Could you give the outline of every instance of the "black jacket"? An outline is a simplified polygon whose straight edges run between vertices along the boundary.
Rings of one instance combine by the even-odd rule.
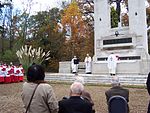
[[[105,92],[106,97],[107,101],[108,102],[111,97],[113,96],[120,95],[118,96],[122,96],[127,100],[125,101],[129,102],[129,90],[121,87],[122,86],[116,86],[109,89],[109,90]],[[128,113],[129,113],[129,106],[127,106],[128,108]]]
[[[150,74],[149,72],[146,83],[148,93],[150,96]],[[147,113],[150,113],[150,103],[149,101],[148,109]]]
[[[109,98],[111,98],[113,96],[119,95],[124,97],[127,101],[128,103],[129,101],[129,90],[127,89],[125,89],[120,86],[116,86],[109,89],[109,90],[105,92],[106,98],[108,103]]]
[[[150,74],[149,72],[146,83],[147,89],[147,90],[150,96]]]
[[[59,102],[59,112],[57,113],[92,113],[92,106],[89,102],[85,101],[82,97],[78,96],[72,96],[68,99],[64,99],[60,101]]]

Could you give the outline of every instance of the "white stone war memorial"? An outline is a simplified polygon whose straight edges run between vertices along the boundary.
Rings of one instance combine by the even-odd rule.
[[[120,20],[118,27],[112,28],[111,25],[111,3],[117,4],[115,3],[119,2],[119,6],[123,0],[94,0],[94,42],[94,53],[92,65],[92,74],[104,75],[108,75],[107,61],[107,57],[113,52],[119,56],[119,60],[117,64],[117,72],[115,72],[119,75],[129,75],[127,74],[134,75],[147,75],[150,69],[150,57],[148,53],[148,44],[147,33],[146,12],[145,4],[144,0],[128,0],[128,13],[127,11],[129,23],[128,26],[123,26]],[[71,62],[60,62],[59,65],[59,73],[70,73],[71,71]],[[119,12],[121,16],[121,11]],[[122,7],[119,9],[122,10]]]
[[[118,55],[120,59],[117,64],[117,74],[130,74],[143,75],[147,74],[150,70],[150,58],[148,52],[148,45],[147,32],[146,15],[146,11],[145,4],[144,0],[128,0],[128,9],[129,25],[125,27],[126,26],[119,25],[115,28],[111,28],[110,4],[111,1],[115,1],[116,2],[117,0],[95,0],[94,7],[94,16],[95,22],[94,20],[95,36],[95,53],[93,59],[92,69],[92,73],[97,74],[104,74],[102,75],[108,74],[107,62],[107,58],[112,52]]]

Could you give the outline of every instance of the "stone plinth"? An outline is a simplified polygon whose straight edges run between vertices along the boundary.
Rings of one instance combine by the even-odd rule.
[[[67,61],[69,62],[65,61],[67,62],[59,62],[59,73],[71,73],[71,62]]]
[[[124,60],[126,61],[118,61],[117,66],[117,75],[119,74],[123,74],[132,75],[130,74],[137,75],[141,75],[145,74],[147,75],[149,71],[148,71],[150,67],[150,65],[149,67],[150,62],[146,61],[136,60],[130,60],[132,61],[128,60]],[[107,62],[108,61],[101,61],[97,62],[93,62],[92,67],[93,67],[92,69],[92,73],[96,74],[100,74],[103,75],[101,74],[109,75],[108,71]]]
[[[65,62],[59,62],[59,73],[71,73],[71,62],[67,61]],[[85,63],[83,62],[79,62],[78,69],[79,73],[85,73]]]

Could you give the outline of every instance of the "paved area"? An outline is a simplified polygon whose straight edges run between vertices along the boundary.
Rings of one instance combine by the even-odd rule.
[[[138,75],[130,74],[128,75],[117,75],[119,78],[121,83],[125,85],[145,85],[147,79],[147,75]],[[80,76],[84,77],[85,83],[94,83],[98,84],[96,83],[101,84],[110,84],[112,76],[108,75],[91,74],[80,74],[79,72],[78,76]],[[46,78],[44,78],[48,81],[58,81],[71,82],[75,80],[76,76],[75,74],[67,73],[46,73]]]

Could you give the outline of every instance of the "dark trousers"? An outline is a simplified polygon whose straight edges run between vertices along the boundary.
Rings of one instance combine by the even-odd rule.
[[[147,113],[150,113],[150,100],[149,103]]]

